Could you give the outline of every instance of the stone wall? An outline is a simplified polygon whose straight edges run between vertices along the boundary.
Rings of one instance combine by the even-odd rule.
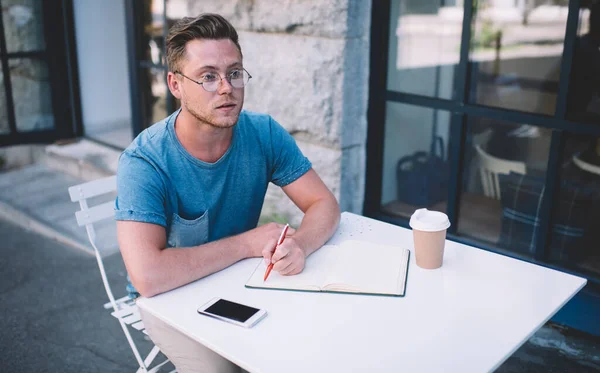
[[[314,168],[337,197],[343,211],[362,212],[364,185],[369,65],[370,2],[361,0],[284,0],[275,2],[270,0],[224,0],[217,2],[210,0],[188,1],[188,15],[194,16],[204,12],[216,12],[227,18],[238,30],[246,68],[253,77],[246,90],[246,109],[270,114],[291,133],[304,153],[313,163]],[[297,225],[303,215],[285,196],[281,190],[271,185],[262,215],[277,216]]]

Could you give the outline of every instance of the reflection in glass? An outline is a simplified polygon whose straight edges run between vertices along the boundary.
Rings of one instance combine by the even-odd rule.
[[[474,16],[470,51],[471,73],[471,94],[470,101],[478,104],[522,111],[554,115],[559,82],[561,61],[568,10],[567,1],[558,1],[551,5],[545,3],[529,1],[517,1],[512,3],[487,0],[474,2]]]
[[[143,8],[141,16],[143,29],[142,36],[142,44],[143,48],[142,55],[143,60],[152,62],[155,65],[166,65],[165,46],[165,36],[175,21],[185,16],[187,11],[187,5],[185,1],[179,0],[170,0],[166,1],[166,10],[164,0],[151,0],[142,2]]]
[[[165,118],[167,114],[166,100],[168,88],[166,82],[166,69],[160,68],[141,68],[140,81],[139,87],[142,103],[141,107],[146,109],[144,113],[144,124],[148,127],[157,122]]]
[[[394,216],[408,218],[417,208],[426,207],[440,211],[446,211],[449,165],[447,159],[450,113],[445,111],[437,110],[398,103],[388,102],[386,108],[386,114],[381,205],[384,213]]]
[[[48,129],[54,128],[54,118],[52,109],[51,94],[48,70],[45,62],[39,60],[22,58],[24,59],[10,59],[9,63],[17,130],[21,132]]]
[[[595,123],[600,123],[600,3],[597,3],[589,9],[582,9],[580,12],[580,20],[577,39],[575,40],[568,99],[568,117],[572,120]]]
[[[45,44],[43,35],[42,0],[2,0],[2,13],[7,50],[7,52],[18,52],[42,50],[45,48]]]
[[[3,73],[2,66],[0,66],[0,134],[10,133],[10,130],[8,120],[8,114],[6,98],[4,87],[4,78]]]
[[[462,5],[458,6],[453,1],[447,2],[445,7],[440,6],[440,1],[427,0],[423,1],[397,0],[392,2],[392,7],[390,17],[390,41],[388,69],[388,89],[422,95],[450,99],[452,95],[454,72],[460,58],[460,51],[463,9]]]
[[[538,212],[544,190],[545,175],[550,143],[551,131],[538,127],[501,121],[493,121],[487,118],[471,117],[468,122],[468,130],[463,187],[458,224],[458,233],[495,246],[527,256],[534,255],[536,234],[538,227]]]
[[[164,0],[149,0],[140,3],[143,7],[141,14],[142,19],[141,24],[143,28],[142,35],[142,60],[150,61],[154,64],[158,65],[166,63],[164,55]]]
[[[600,274],[600,253],[598,246],[600,231],[600,140],[589,136],[569,135],[566,144],[566,148],[560,172],[561,180],[558,198],[554,201],[553,224],[550,241],[550,258],[564,265]]]

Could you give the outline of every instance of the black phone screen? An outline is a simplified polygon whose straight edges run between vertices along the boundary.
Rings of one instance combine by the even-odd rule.
[[[222,299],[219,300],[206,309],[205,312],[209,313],[234,320],[241,322],[245,322],[249,319],[256,313],[260,310],[259,309],[236,303]]]

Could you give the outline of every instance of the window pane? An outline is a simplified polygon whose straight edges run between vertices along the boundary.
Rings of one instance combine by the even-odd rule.
[[[475,9],[470,53],[471,73],[470,101],[479,104],[522,111],[554,115],[559,82],[561,61],[568,9],[567,5],[549,5],[545,3],[529,1],[501,2],[489,0],[479,0],[479,8]]]
[[[141,16],[141,23],[143,28],[142,35],[142,51],[141,60],[148,61],[156,65],[166,65],[165,42],[165,38],[169,28],[173,25],[175,21],[183,17],[188,16],[187,2],[180,0],[166,0],[166,9],[162,0],[149,0],[142,3],[143,8]]]
[[[143,29],[142,34],[142,59],[157,65],[162,65],[166,63],[164,53],[164,36],[165,32],[164,17],[164,7],[163,0],[148,0],[141,3],[143,7],[142,18],[142,25]]]
[[[551,131],[543,128],[472,116],[468,121],[468,132],[465,157],[465,167],[458,226],[459,234],[526,256],[533,256],[535,247],[535,236],[538,226],[538,213],[544,189],[545,176],[551,136]]]
[[[568,100],[568,117],[573,120],[594,123],[600,123],[600,3],[596,3],[591,10],[586,8],[580,10],[578,36],[575,42],[570,80]]]
[[[2,0],[2,13],[7,49],[8,52],[17,52],[41,50],[45,48],[43,33],[42,5],[41,0]]]
[[[462,6],[451,5],[452,1],[445,3],[449,6],[442,7],[439,0],[397,0],[392,2],[392,6],[390,18],[390,39],[388,69],[388,89],[422,95],[450,99],[452,96],[454,73],[460,58],[460,50],[463,10]]]
[[[382,178],[382,196],[381,203],[383,212],[389,215],[408,218],[417,208],[426,207],[440,211],[446,211],[449,166],[447,160],[447,149],[449,133],[450,113],[445,111],[437,110],[398,103],[388,102],[386,110],[386,117],[384,143],[384,156]]]
[[[21,132],[49,129],[54,128],[54,118],[52,109],[51,94],[48,70],[45,62],[39,60],[22,58],[24,59],[13,59],[9,60],[10,72],[17,130]]]
[[[166,70],[158,68],[142,68],[141,70],[139,86],[142,103],[141,107],[145,109],[144,115],[145,119],[144,124],[148,127],[157,122],[163,119],[167,116],[166,97],[168,89],[166,83]]]
[[[600,253],[598,249],[600,236],[600,139],[591,136],[573,135],[567,139],[561,171],[561,180],[558,198],[554,202],[554,209],[549,251],[551,260],[558,262],[561,266],[574,267],[581,270],[594,272],[596,275],[600,274]]]
[[[10,132],[8,120],[8,114],[6,98],[4,84],[4,79],[2,67],[0,64],[0,134],[5,134]]]

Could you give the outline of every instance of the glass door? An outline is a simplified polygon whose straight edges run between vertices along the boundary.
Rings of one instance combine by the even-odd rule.
[[[73,92],[70,85],[69,50],[65,49],[65,42],[69,28],[65,24],[70,13],[70,1],[61,1],[58,7],[39,0],[1,0],[0,5],[1,12],[0,26],[0,145],[5,145],[36,142],[48,143],[60,138],[74,136],[77,104],[73,102]]]

